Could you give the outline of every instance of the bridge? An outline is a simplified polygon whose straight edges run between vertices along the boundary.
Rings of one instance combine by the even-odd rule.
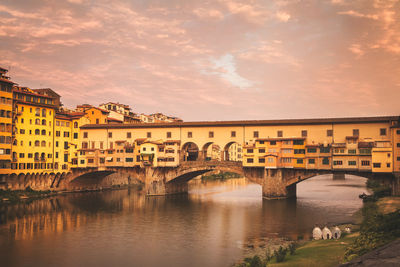
[[[163,123],[151,124],[102,124],[84,125],[80,129],[77,145],[77,155],[66,170],[55,170],[46,173],[32,172],[22,169],[1,178],[4,186],[13,189],[22,189],[28,186],[39,189],[64,190],[78,190],[93,189],[137,182],[143,183],[147,194],[152,195],[174,194],[187,191],[187,182],[194,177],[214,170],[236,172],[263,187],[263,196],[267,198],[280,198],[296,196],[296,183],[315,176],[329,173],[335,176],[342,176],[346,173],[379,180],[391,186],[393,194],[398,195],[400,190],[400,117],[396,116],[380,117],[285,120]]]

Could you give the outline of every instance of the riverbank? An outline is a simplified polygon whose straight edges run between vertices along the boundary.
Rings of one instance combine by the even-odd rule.
[[[113,186],[109,188],[105,188],[91,189],[75,191],[54,191],[48,190],[44,191],[38,190],[34,190],[28,187],[27,189],[23,190],[6,190],[0,189],[0,205],[5,204],[13,204],[18,203],[22,201],[31,201],[37,199],[41,199],[59,195],[64,194],[78,193],[87,192],[100,191],[117,190],[129,188],[133,188],[139,191],[142,189],[142,185],[138,184],[132,184],[130,185],[123,185]]]
[[[242,176],[236,173],[230,172],[219,172],[221,173],[217,173],[208,175],[203,175],[201,176],[201,180],[212,180],[210,181],[217,180],[225,180],[229,179],[242,178]]]
[[[337,266],[342,263],[354,260],[367,253],[372,251],[375,260],[379,260],[379,253],[373,253],[374,249],[380,250],[382,247],[396,239],[400,238],[400,211],[400,197],[388,196],[390,197],[376,197],[374,201],[366,202],[361,210],[354,215],[358,225],[351,226],[353,233],[346,235],[344,233],[340,239],[293,242],[293,244],[297,244],[297,248],[294,253],[290,253],[290,246],[282,245],[285,254],[284,258],[281,262],[277,262],[277,255],[271,256],[276,248],[268,248],[261,252],[254,252],[254,254],[244,259],[242,263],[237,264],[236,266],[276,266],[280,267],[297,266],[301,267],[310,266]],[[343,232],[343,228],[348,225],[339,226]]]

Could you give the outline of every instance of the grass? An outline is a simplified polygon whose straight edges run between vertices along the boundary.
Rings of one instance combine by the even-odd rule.
[[[394,212],[397,210],[400,210],[400,197],[392,196],[390,197],[386,197],[379,199],[377,203],[379,211],[384,214],[386,214]]]
[[[343,262],[344,253],[348,245],[353,242],[357,235],[356,232],[355,234],[351,234],[337,240],[322,240],[307,242],[301,247],[297,248],[294,255],[287,255],[284,262],[276,263],[274,259],[267,266],[276,266],[283,267],[296,266],[301,267],[312,266],[327,267],[336,266],[342,262]]]
[[[239,174],[231,172],[222,172],[217,174],[205,175],[201,176],[201,179],[204,180],[223,180],[236,178],[240,178],[243,177],[239,175]]]

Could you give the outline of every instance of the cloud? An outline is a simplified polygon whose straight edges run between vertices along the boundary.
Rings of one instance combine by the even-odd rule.
[[[201,72],[205,74],[212,75],[217,75],[230,84],[241,89],[245,89],[254,86],[254,82],[247,79],[238,74],[235,59],[232,54],[226,54],[216,59],[214,58],[210,59],[210,63],[205,69],[203,64]]]
[[[363,14],[357,11],[351,10],[347,10],[349,11],[342,11],[338,12],[338,14],[343,15],[347,15],[360,18],[366,18],[376,20],[380,19],[379,18],[379,16],[375,14],[371,15],[372,14]]]
[[[276,18],[277,16],[278,20],[285,22],[287,22],[291,17],[291,15],[285,12],[279,11],[281,12],[277,12],[276,14]]]
[[[360,57],[364,55],[365,53],[365,51],[361,49],[361,45],[359,44],[352,44],[348,49],[358,57]]]

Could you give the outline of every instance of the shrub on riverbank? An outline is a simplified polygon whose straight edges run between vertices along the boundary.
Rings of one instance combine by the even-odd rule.
[[[34,190],[29,187],[28,187],[24,190],[6,190],[0,189],[0,200],[13,202],[17,202],[21,200],[21,199],[32,198],[38,198],[47,196],[50,192],[49,190],[47,191],[40,191]]]
[[[205,175],[201,176],[201,179],[204,180],[223,180],[237,178],[241,178],[241,176],[239,174],[231,172],[222,172],[217,174]]]
[[[360,234],[352,245],[348,247],[345,253],[345,260],[349,261],[368,252],[394,240],[400,237],[400,214],[399,210],[386,214],[382,214],[379,210],[377,205],[374,201],[369,203],[365,203],[362,210],[364,218],[360,228]]]

